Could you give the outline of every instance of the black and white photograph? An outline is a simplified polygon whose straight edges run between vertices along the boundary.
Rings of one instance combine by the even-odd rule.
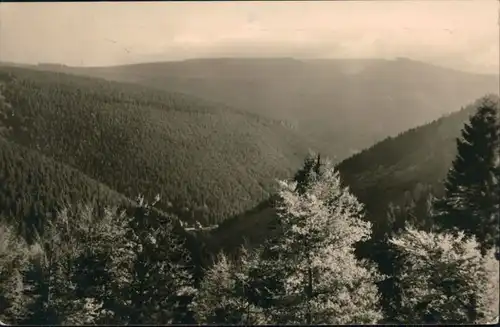
[[[499,324],[500,280],[500,1],[496,0],[234,1],[150,1],[0,2],[0,325],[254,325]]]

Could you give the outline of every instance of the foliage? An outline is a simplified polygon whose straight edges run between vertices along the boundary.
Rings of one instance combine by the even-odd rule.
[[[123,255],[126,218],[120,210],[79,204],[61,209],[55,219],[46,223],[42,234],[37,238],[38,254],[31,262],[30,269],[24,276],[27,286],[26,295],[30,300],[28,308],[31,314],[25,322],[31,324],[89,324],[106,322],[113,317],[119,295],[116,291],[117,281],[121,276],[118,263],[124,260]]]
[[[42,237],[38,238],[39,253],[31,263],[30,268],[25,277],[27,286],[26,290],[27,296],[30,300],[28,307],[30,314],[25,323],[32,324],[48,324],[52,325],[85,323],[81,321],[75,321],[75,316],[85,316],[80,312],[84,310],[84,299],[75,296],[76,285],[73,280],[74,262],[79,255],[76,241],[68,231],[69,227],[69,222],[59,219],[46,226]]]
[[[384,310],[384,319],[389,322],[394,322],[395,318],[400,309],[399,306],[401,291],[397,279],[402,268],[401,263],[397,258],[397,249],[389,240],[395,235],[399,235],[408,225],[413,226],[426,231],[432,231],[436,229],[432,209],[434,197],[431,190],[425,189],[412,195],[407,195],[404,206],[389,204],[386,221],[375,223],[372,227],[372,238],[358,246],[357,251],[358,256],[370,258],[376,262],[381,273],[388,277],[378,284],[381,295],[381,303]]]
[[[22,320],[28,313],[26,309],[26,299],[23,295],[23,290],[24,286],[23,279],[23,274],[27,268],[32,254],[29,247],[22,239],[18,237],[13,229],[2,223],[0,226],[0,321],[15,324]]]
[[[3,295],[1,299],[5,305],[0,318],[9,321],[27,324],[72,324],[175,323],[190,322],[188,306],[194,291],[194,283],[188,258],[189,254],[183,243],[184,235],[175,228],[175,221],[164,215],[160,215],[141,199],[138,204],[126,210],[82,205],[62,208],[55,219],[46,223],[43,232],[36,240],[34,247],[29,256],[23,250],[22,243],[16,241],[14,233],[2,229],[1,267],[0,286]],[[12,249],[17,245],[19,249]]]
[[[207,271],[196,296],[193,301],[192,306],[197,322],[205,324],[240,324],[249,325],[264,324],[268,322],[262,309],[253,303],[248,295],[251,291],[250,270],[255,266],[256,252],[248,252],[243,248],[237,260],[232,260],[222,253],[219,254],[213,266]]]
[[[395,137],[391,137],[341,162],[337,167],[344,181],[365,205],[371,221],[385,219],[389,202],[400,206],[405,204],[408,192],[413,193],[417,188],[422,189],[430,188],[435,196],[439,196],[443,194],[442,180],[446,177],[447,172],[456,154],[455,140],[471,113],[475,111],[479,103],[476,101],[461,110],[422,126],[411,129]]]
[[[495,259],[492,250],[483,258],[477,248],[476,240],[466,238],[464,232],[459,232],[456,236],[449,234],[437,234],[432,232],[418,231],[410,226],[404,233],[390,240],[397,247],[400,253],[399,258],[402,262],[402,269],[399,279],[402,291],[401,304],[398,320],[403,323],[461,324],[466,323],[485,323],[498,316],[499,272],[499,263]]]

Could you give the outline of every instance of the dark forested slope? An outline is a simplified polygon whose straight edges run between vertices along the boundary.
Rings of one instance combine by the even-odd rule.
[[[97,79],[4,66],[0,71],[0,77],[4,85],[3,93],[10,106],[3,111],[2,123],[7,130],[6,139],[38,151],[70,166],[128,196],[134,197],[140,192],[152,199],[158,192],[162,198],[160,206],[182,214],[183,218],[215,221],[249,208],[268,196],[273,187],[275,178],[284,177],[297,168],[309,147],[294,132],[279,122],[179,94],[150,89],[131,84],[123,84]]]
[[[339,160],[347,158],[354,152],[368,147],[385,138],[432,121],[444,114],[452,112],[488,92],[497,92],[499,87],[498,72],[491,72],[497,75],[483,75],[461,72],[407,59],[387,60],[366,59],[360,60],[298,60],[285,58],[267,59],[252,59],[222,58],[188,60],[180,62],[147,63],[113,67],[87,68],[59,67],[60,70],[121,81],[127,81],[171,91],[178,91],[225,103],[240,109],[285,121],[306,137],[311,138],[322,151]],[[39,69],[57,69],[48,67]]]
[[[431,187],[436,195],[441,195],[442,189],[442,182],[456,154],[456,139],[460,136],[460,132],[464,125],[477,108],[478,102],[476,101],[457,112],[443,117],[423,126],[411,129],[395,137],[390,137],[372,147],[361,152],[341,162],[338,166],[344,181],[365,205],[370,214],[385,215],[388,202],[398,203],[404,200],[405,192],[413,192],[417,188],[421,189]],[[497,101],[499,96],[489,95]]]
[[[66,165],[57,162],[34,151],[0,138],[0,215],[2,219],[17,227],[21,233],[27,233],[28,239],[34,235],[29,232],[32,227],[39,228],[43,226],[47,214],[53,213],[64,205],[80,203],[94,203],[98,201],[102,204],[117,205],[129,203],[128,199],[104,185],[86,176],[79,171]]]
[[[369,221],[380,222],[386,218],[388,204],[393,203],[399,205],[403,204],[408,200],[430,191],[436,195],[440,195],[442,191],[442,182],[456,154],[456,139],[464,125],[476,108],[476,102],[459,111],[436,120],[429,124],[412,129],[395,137],[386,139],[370,148],[363,151],[341,162],[337,167],[344,182],[366,207]],[[267,237],[273,222],[274,212],[270,205],[271,201],[265,201],[255,208],[224,222],[218,229],[213,231],[212,244],[214,251],[223,248],[230,250],[235,248],[246,239],[250,242],[259,243]],[[497,101],[499,96],[492,95]]]

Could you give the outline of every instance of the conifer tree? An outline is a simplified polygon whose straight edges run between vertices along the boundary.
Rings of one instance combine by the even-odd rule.
[[[120,315],[128,318],[128,323],[139,324],[165,324],[190,322],[190,317],[192,313],[188,308],[188,304],[195,292],[192,273],[193,269],[189,253],[185,246],[185,241],[176,229],[175,218],[158,214],[153,207],[155,203],[149,205],[143,197],[139,197],[137,206],[130,211],[130,219],[126,236],[128,240],[127,251],[130,255],[130,261],[122,267],[122,277],[123,283],[121,291],[124,305]]]
[[[31,257],[30,249],[24,241],[16,236],[13,229],[2,224],[0,227],[0,321],[12,324],[20,324],[28,313],[26,309],[27,301],[23,291],[24,287],[23,275],[27,268]]]
[[[479,101],[477,111],[470,119],[469,123],[464,126],[461,138],[457,140],[457,154],[445,182],[445,196],[435,203],[436,218],[444,230],[462,230],[468,235],[475,235],[480,244],[483,254],[489,248],[499,245],[500,195],[499,183],[500,177],[500,155],[499,108],[498,99],[491,97],[485,97]]]
[[[499,294],[499,263],[494,259],[493,250],[489,250],[488,255],[483,257],[474,238],[467,238],[462,231],[455,235],[421,231],[409,226],[402,234],[391,239],[390,243],[397,248],[401,265],[398,278],[400,287],[402,291],[396,319],[401,323],[412,324],[432,323],[443,324],[486,323],[498,316]]]
[[[103,208],[85,204],[80,204],[73,206],[66,206],[59,210],[53,220],[45,223],[42,234],[37,237],[38,254],[31,260],[30,269],[24,276],[27,285],[26,294],[30,298],[29,309],[31,314],[26,323],[76,324],[103,323],[123,323],[115,313],[119,312],[120,296],[117,285],[121,284],[123,262],[127,263],[126,240],[125,236],[127,219],[123,211],[116,208]]]
[[[294,180],[296,183],[297,191],[301,194],[305,193],[308,187],[312,181],[314,174],[319,174],[322,165],[321,162],[321,158],[319,154],[316,155],[315,153],[311,152],[305,159],[302,167],[298,170],[294,176]]]
[[[80,205],[70,210],[65,208],[60,214],[68,215],[75,224],[74,237],[78,239],[82,251],[75,263],[74,279],[77,284],[75,294],[80,298],[85,298],[85,315],[93,317],[92,321],[98,324],[120,324],[125,322],[116,313],[122,304],[119,290],[123,276],[122,269],[130,260],[131,256],[127,248],[128,241],[126,235],[129,217],[126,216],[124,210],[111,207],[100,207],[98,203],[95,208],[89,205]]]
[[[400,310],[399,306],[401,293],[399,277],[402,266],[398,256],[397,246],[388,241],[393,237],[401,234],[407,226],[416,227],[425,231],[434,231],[431,208],[432,200],[434,197],[431,192],[425,192],[421,194],[416,194],[403,206],[398,206],[391,203],[390,202],[387,215],[386,224],[378,224],[372,239],[368,244],[378,265],[381,273],[388,277],[378,285],[381,295],[381,300],[385,315],[385,319],[390,323],[394,322]]]
[[[189,256],[174,220],[156,211],[140,197],[138,204],[125,211],[114,208],[103,208],[86,205],[63,207],[52,220],[45,223],[29,256],[10,230],[4,233],[1,229],[2,241],[0,245],[0,305],[0,320],[31,324],[113,324],[146,323],[154,324],[191,322],[188,306],[194,292]],[[14,246],[19,246],[16,252]]]
[[[44,232],[36,238],[36,244],[38,251],[30,263],[30,268],[25,275],[25,282],[27,286],[25,294],[30,300],[28,305],[29,315],[24,323],[33,324],[48,324],[52,325],[92,323],[86,313],[87,299],[80,297],[76,294],[77,284],[74,278],[75,274],[76,263],[84,247],[74,235],[74,225],[67,220],[67,216],[63,214],[45,225]]]
[[[6,85],[4,81],[0,81],[0,137],[5,137],[8,132],[9,132],[9,127],[3,122],[7,121],[11,113],[10,111],[11,107],[10,102],[9,104],[7,100],[5,97],[5,93]]]
[[[354,254],[354,244],[369,237],[371,224],[362,221],[362,206],[350,192],[341,186],[340,179],[330,163],[325,163],[317,174],[312,166],[307,174],[309,183],[306,189],[299,189],[296,182],[282,181],[278,208],[280,224],[280,235],[262,249],[260,266],[278,285],[269,283],[260,290],[267,290],[266,297],[271,300],[267,311],[273,323],[339,324],[350,323],[374,323],[382,318],[379,306],[379,299],[375,283],[381,277],[366,263],[357,261]],[[266,281],[266,273],[262,273],[262,282]]]
[[[252,303],[250,293],[251,287],[249,270],[255,265],[256,256],[256,252],[248,252],[243,248],[237,260],[230,260],[227,256],[222,253],[219,254],[215,263],[206,273],[204,278],[200,284],[198,292],[193,301],[192,306],[197,322],[205,324],[240,324],[249,325],[262,324],[266,323],[266,319],[263,310],[256,305]]]

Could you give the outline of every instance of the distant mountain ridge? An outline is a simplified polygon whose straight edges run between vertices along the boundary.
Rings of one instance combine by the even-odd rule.
[[[289,58],[209,58],[170,62],[145,63],[108,67],[61,67],[56,69],[70,73],[104,78],[110,80],[131,82],[168,91],[176,91],[223,103],[250,112],[284,121],[296,127],[297,132],[308,138],[325,153],[338,160],[345,159],[353,153],[406,130],[426,123],[455,110],[465,103],[470,102],[486,93],[497,92],[499,88],[499,76],[467,73],[405,58],[393,60],[375,59],[319,59],[301,60]]]

